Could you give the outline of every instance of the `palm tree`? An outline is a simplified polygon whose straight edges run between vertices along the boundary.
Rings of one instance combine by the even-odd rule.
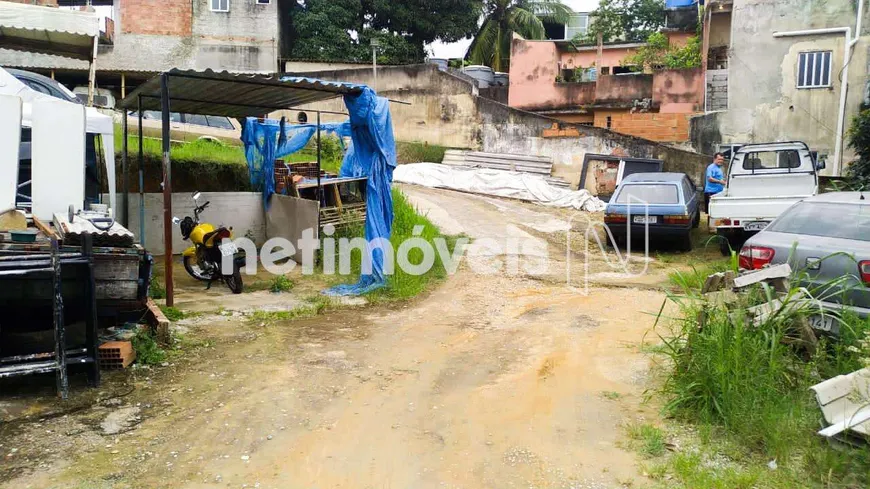
[[[469,48],[468,57],[471,63],[490,66],[496,71],[508,71],[512,33],[514,32],[527,39],[543,39],[545,35],[543,21],[563,24],[567,23],[572,11],[559,0],[485,0],[484,5],[485,17]]]

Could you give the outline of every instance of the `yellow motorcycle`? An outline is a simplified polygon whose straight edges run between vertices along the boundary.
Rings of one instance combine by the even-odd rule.
[[[221,242],[232,238],[232,228],[221,226],[215,227],[208,223],[200,223],[199,216],[209,205],[209,201],[199,206],[200,192],[195,192],[192,197],[196,205],[193,219],[189,215],[183,219],[173,216],[173,222],[180,226],[182,237],[186,240],[190,240],[192,245],[182,253],[183,263],[185,269],[189,275],[198,280],[208,282],[207,288],[211,288],[211,283],[216,280],[222,280],[235,295],[243,291],[243,284],[240,269],[245,259],[244,252],[230,241]],[[222,266],[224,256],[232,256],[233,270],[229,273],[224,273]]]

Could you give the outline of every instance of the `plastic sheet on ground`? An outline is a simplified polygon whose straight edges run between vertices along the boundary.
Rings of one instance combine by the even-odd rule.
[[[442,188],[472,193],[517,199],[539,203],[547,206],[569,208],[592,212],[602,211],[607,207],[605,203],[585,190],[575,191],[550,185],[543,177],[526,173],[446,165],[435,163],[402,164],[394,172],[394,181],[436,188]]]

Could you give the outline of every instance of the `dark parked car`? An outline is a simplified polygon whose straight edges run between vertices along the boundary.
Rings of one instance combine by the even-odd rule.
[[[629,228],[633,237],[643,237],[647,230],[651,241],[676,240],[683,250],[691,250],[691,229],[698,226],[700,221],[700,208],[697,188],[688,176],[682,173],[636,173],[623,179],[607,206],[604,220],[619,245],[627,240]]]
[[[81,104],[82,102],[77,98],[75,94],[66,87],[58,82],[50,78],[37,73],[16,69],[6,68],[4,69],[17,79],[32,89],[45,94],[67,101]]]
[[[860,317],[866,317],[870,311],[870,199],[870,193],[852,192],[833,192],[810,197],[794,205],[785,211],[765,229],[749,239],[741,249],[739,259],[740,267],[746,269],[759,269],[766,265],[787,263],[804,277],[805,285],[816,298],[833,305],[833,310],[848,304]],[[833,318],[819,315],[810,319],[811,326],[828,331],[836,330],[837,325]],[[844,277],[832,287],[831,281]]]

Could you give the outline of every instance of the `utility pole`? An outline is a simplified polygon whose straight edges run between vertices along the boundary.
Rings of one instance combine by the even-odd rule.
[[[377,92],[377,48],[380,47],[380,43],[378,39],[374,38],[371,41],[372,52],[373,74],[373,87]]]

